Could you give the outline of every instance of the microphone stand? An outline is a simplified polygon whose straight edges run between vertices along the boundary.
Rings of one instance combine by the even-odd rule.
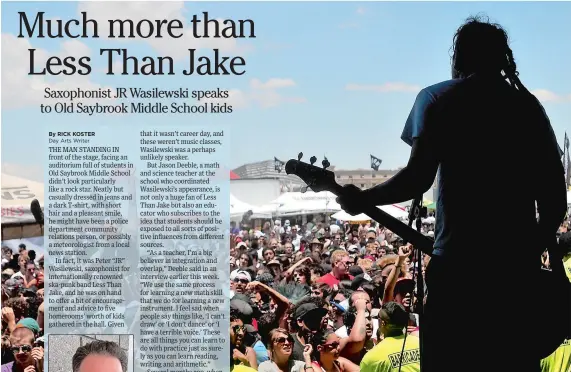
[[[413,262],[413,280],[416,284],[416,295],[417,301],[412,311],[418,314],[418,318],[420,353],[420,366],[422,372],[423,361],[423,338],[422,325],[424,298],[424,282],[422,272],[422,250],[418,247],[414,247],[413,256],[414,260],[410,260]],[[420,211],[421,211],[423,198],[421,196],[414,199],[409,211],[408,222],[408,226],[412,228],[413,222],[416,222],[416,231],[420,234],[422,226],[422,219]],[[403,345],[400,358],[399,371],[400,372],[402,365],[402,358],[404,353],[408,331],[405,331],[405,336],[403,341]],[[410,295],[414,300],[414,292]]]

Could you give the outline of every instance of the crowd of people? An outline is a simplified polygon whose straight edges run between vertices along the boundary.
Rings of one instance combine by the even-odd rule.
[[[420,371],[419,323],[416,275],[424,275],[430,256],[416,257],[413,247],[387,229],[375,224],[365,223],[360,224],[312,222],[300,226],[277,220],[257,229],[231,224],[230,265],[230,323],[231,357],[233,370],[245,372],[252,370],[271,372],[304,371],[361,371],[369,372],[400,371],[405,372]],[[543,372],[571,372],[571,342],[567,340],[551,356],[540,361]],[[567,274],[571,281],[571,233],[566,222],[560,228],[560,243],[569,254],[565,258]],[[434,225],[424,224],[421,232],[432,237]],[[549,257],[546,252],[541,259],[541,266],[549,270]],[[425,284],[423,302],[430,293]]]
[[[417,310],[420,303],[417,295],[416,276],[423,275],[430,258],[426,256],[416,257],[413,247],[382,226],[366,223],[354,225],[318,222],[311,222],[300,226],[278,220],[257,230],[231,225],[230,254],[230,318],[231,368],[237,372],[255,370],[267,372],[304,371],[368,371],[372,372],[395,371],[420,371],[420,350],[419,333],[421,325]],[[22,244],[17,254],[7,247],[2,247],[2,319],[1,372],[43,372],[44,344],[44,258]],[[541,361],[543,372],[571,372],[571,343],[569,338],[550,356]],[[564,259],[567,275],[571,281],[571,234],[568,221],[560,227],[559,245],[567,252]],[[551,267],[547,253],[540,258],[543,269]],[[421,233],[433,235],[433,225],[424,224]],[[429,296],[429,287],[424,286],[424,294]]]
[[[1,255],[2,259],[2,321],[1,372],[44,372],[44,364],[44,258],[42,254],[38,256],[34,250],[28,250],[25,244],[20,244],[18,253],[14,253],[10,247],[2,247]]]

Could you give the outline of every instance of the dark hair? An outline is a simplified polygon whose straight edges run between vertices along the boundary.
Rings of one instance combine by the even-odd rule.
[[[127,355],[125,352],[116,342],[96,340],[94,341],[82,346],[77,349],[72,359],[72,372],[78,372],[81,365],[85,358],[91,354],[108,355],[116,358],[120,361],[123,372],[127,371],[128,362]]]
[[[571,232],[568,232],[561,234],[558,241],[559,245],[559,246],[564,254],[571,253]]]
[[[262,253],[262,257],[264,256],[267,251],[271,251],[274,252],[274,256],[275,254],[275,250],[273,248],[269,247],[265,247],[264,249],[263,247]]]
[[[238,309],[232,308],[230,308],[230,322],[243,319],[242,318],[241,315],[241,313]]]
[[[347,332],[350,333],[350,332],[353,327],[356,320],[357,310],[354,306],[350,306],[348,310],[344,313],[343,318],[343,323],[346,327],[347,328]]]
[[[396,302],[388,302],[382,305],[380,315],[381,319],[387,322],[387,327],[393,329],[397,330],[401,330],[407,326],[410,318],[409,314],[402,305]]]
[[[254,256],[248,253],[248,252],[244,250],[245,251],[240,251],[240,252],[238,256],[237,258],[239,261],[244,254],[247,258],[247,267],[252,266],[253,264],[253,260],[252,256]]]
[[[318,264],[311,264],[309,267],[311,272],[312,270],[313,272],[314,273],[319,276],[323,276],[325,274],[325,270]]]
[[[317,347],[326,343],[329,336],[335,332],[330,329],[324,329],[326,330],[321,330],[316,333],[311,334],[309,338],[309,342],[312,347],[312,360],[316,361],[320,361],[320,353]]]
[[[456,32],[453,39],[453,48],[452,65],[454,78],[464,78],[474,73],[499,74],[503,74],[509,82],[511,86],[520,90],[527,91],[518,78],[519,74],[512,50],[509,46],[509,38],[507,33],[499,24],[491,23],[487,17],[481,16],[469,17],[466,21]]]
[[[298,273],[306,279],[306,283],[309,285],[311,285],[311,273],[310,268],[304,265],[301,265],[294,270],[294,273]]]

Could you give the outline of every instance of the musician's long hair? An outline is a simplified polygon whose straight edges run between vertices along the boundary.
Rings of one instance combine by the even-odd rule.
[[[469,17],[464,24],[457,30],[453,38],[452,73],[452,78],[465,78],[474,73],[489,74],[502,74],[512,87],[521,91],[528,91],[518,78],[519,74],[512,50],[509,45],[509,38],[507,33],[501,25],[495,23],[491,23],[487,17],[483,16]]]

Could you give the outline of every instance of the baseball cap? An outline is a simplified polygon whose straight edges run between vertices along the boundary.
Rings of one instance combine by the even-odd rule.
[[[279,260],[275,259],[274,259],[270,261],[265,265],[267,266],[276,265],[280,266],[281,264]]]
[[[347,252],[350,254],[354,254],[359,252],[359,247],[356,245],[351,245],[347,248]]]
[[[355,291],[359,289],[362,285],[368,283],[372,281],[372,278],[367,274],[365,273],[355,276],[351,284],[351,289]]]
[[[243,271],[237,271],[235,278],[233,278],[239,280],[241,279],[245,279],[249,281],[247,282],[251,282],[251,276],[249,272],[241,270]]]
[[[40,332],[40,328],[39,325],[35,319],[31,318],[25,318],[21,320],[20,320],[16,326],[16,328],[26,328],[31,330],[34,334],[38,334]]]
[[[334,301],[331,301],[330,303],[342,312],[346,312],[349,307],[349,303],[348,300],[345,300],[338,303]]]
[[[401,278],[399,279],[398,279],[395,285],[393,292],[396,293],[412,293],[414,290],[415,284],[414,280],[413,280],[409,278]]]
[[[301,319],[309,317],[322,318],[327,314],[327,310],[323,307],[319,307],[313,303],[308,303],[300,305],[295,311],[294,316],[297,319]]]
[[[235,297],[231,299],[230,304],[230,308],[236,310],[243,315],[248,316],[252,315],[253,313],[253,309],[251,305],[249,303],[242,299],[238,298]]]

